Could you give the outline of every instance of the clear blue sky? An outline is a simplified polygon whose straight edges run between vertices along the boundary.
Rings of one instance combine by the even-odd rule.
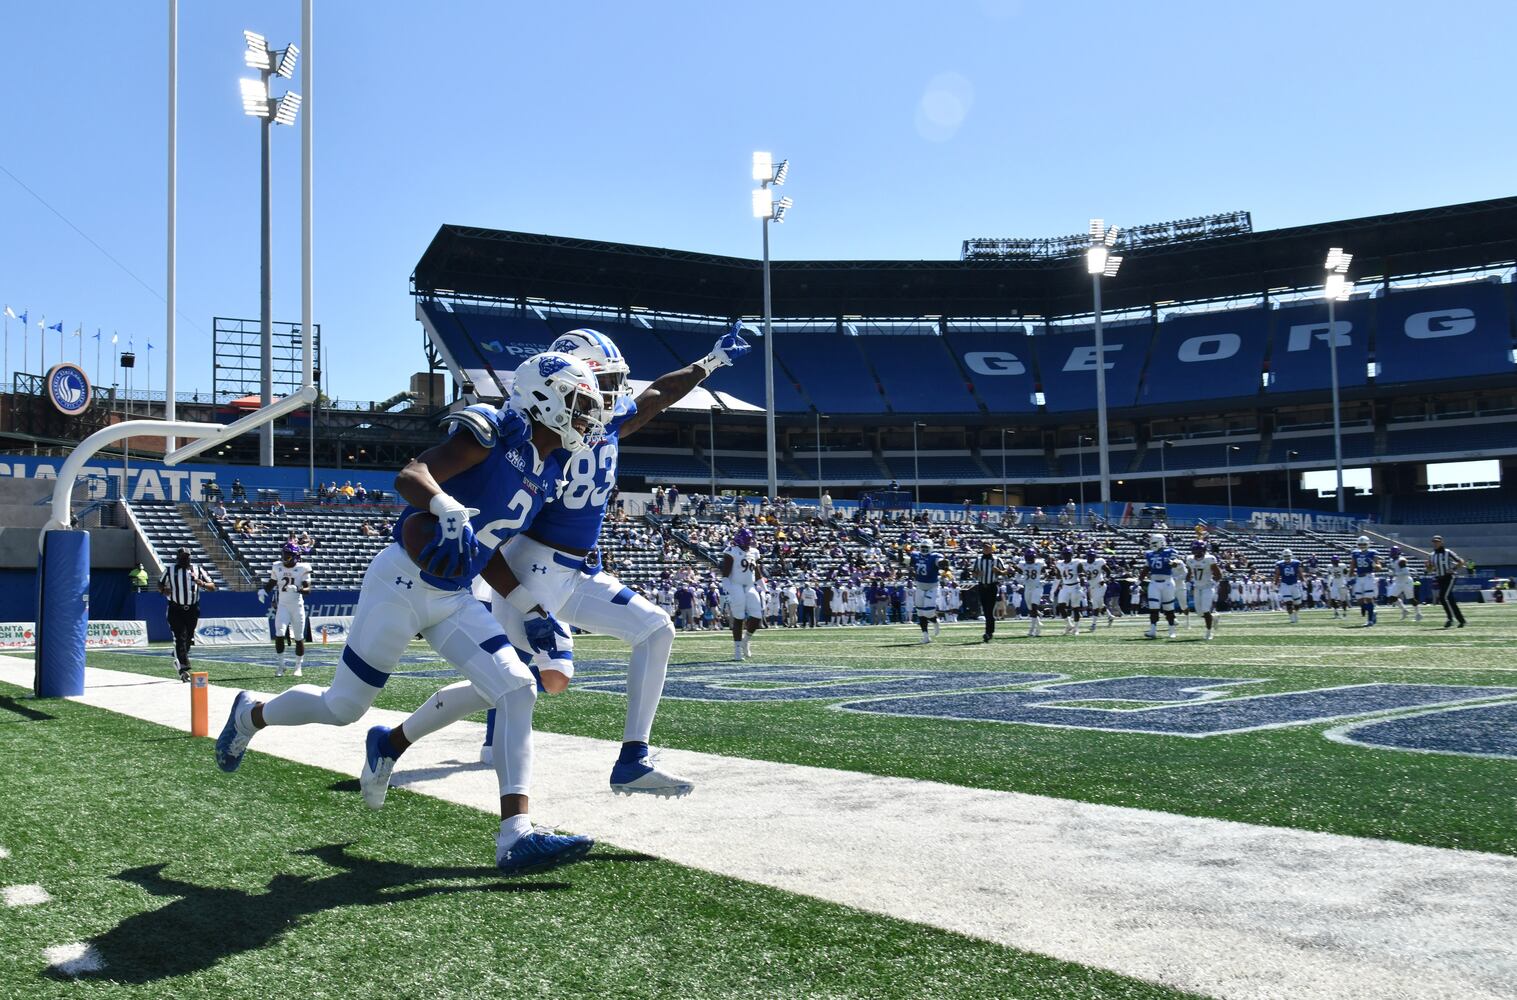
[[[1081,230],[1091,214],[1130,224],[1247,208],[1259,230],[1508,195],[1517,190],[1517,132],[1511,125],[1510,72],[1517,3],[1107,3],[1010,0],[725,3],[317,2],[315,315],[328,339],[330,389],[341,398],[382,398],[401,388],[423,361],[406,279],[439,224],[448,222],[757,256],[759,230],[749,214],[748,155],[758,147],[792,159],[793,214],[775,238],[776,258],[953,258],[968,235],[1059,235]],[[152,291],[124,273],[6,175],[0,178],[0,301],[62,323],[155,341],[153,384],[161,389],[165,269],[166,3],[81,2],[10,4],[0,80],[7,97],[1,164],[139,276]],[[243,27],[263,32],[275,46],[298,38],[299,2],[186,2],[180,18],[180,389],[209,388],[211,316],[256,317],[258,305],[257,125],[239,111]],[[298,320],[298,128],[275,134],[275,319]],[[20,330],[11,322],[13,368]]]

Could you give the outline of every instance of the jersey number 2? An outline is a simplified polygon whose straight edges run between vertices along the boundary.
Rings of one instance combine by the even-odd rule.
[[[524,489],[519,489],[507,506],[508,517],[494,520],[486,524],[476,532],[476,538],[489,549],[493,550],[522,528],[532,507],[532,496]]]

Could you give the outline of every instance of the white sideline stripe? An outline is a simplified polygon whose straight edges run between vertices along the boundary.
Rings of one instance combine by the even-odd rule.
[[[708,871],[1218,997],[1258,1000],[1322,998],[1508,1000],[1517,995],[1517,954],[1510,937],[1517,920],[1517,858],[1176,815],[920,781],[679,751],[664,751],[665,765],[697,782],[696,794],[676,802],[610,796],[606,784],[617,743],[540,732],[536,745],[537,820]],[[409,750],[395,785],[481,810],[480,851],[489,852],[499,796],[493,771],[475,763],[483,726],[468,722],[439,733]],[[184,687],[176,680],[90,668],[83,702],[182,730],[189,720]],[[344,728],[312,726],[262,732],[255,749],[319,767],[361,762],[367,725],[399,723],[402,713],[372,710],[361,723]],[[34,672],[30,661],[0,656],[0,681],[29,687]],[[236,691],[211,686],[212,734],[218,731]],[[204,766],[215,774],[208,743]],[[256,752],[242,766],[260,766]]]
[[[82,942],[75,942],[66,944],[48,947],[44,952],[44,958],[50,967],[66,975],[73,976],[102,969],[105,963],[100,955],[92,946]]]
[[[1,887],[0,892],[7,907],[19,907],[44,904],[51,901],[51,896],[40,884],[26,884]]]

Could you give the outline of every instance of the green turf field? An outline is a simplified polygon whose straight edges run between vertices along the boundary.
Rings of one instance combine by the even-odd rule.
[[[333,998],[337,997],[758,998],[811,997],[1162,998],[1181,994],[1135,980],[674,865],[601,844],[582,865],[533,878],[505,881],[479,859],[480,841],[494,820],[471,810],[397,789],[382,814],[366,811],[341,775],[267,756],[232,783],[210,766],[210,742],[80,704],[12,697],[0,701],[0,847],[0,885],[41,885],[51,901],[0,910],[0,997]],[[78,942],[91,945],[104,967],[75,979],[48,971],[45,949]]]
[[[734,703],[665,698],[653,736],[661,745],[740,757],[828,767],[1218,818],[1517,855],[1517,818],[1511,807],[1517,776],[1515,760],[1375,749],[1329,741],[1322,735],[1344,719],[1197,739],[1165,735],[1101,732],[1002,723],[885,716],[834,710],[843,697]],[[1285,626],[1282,615],[1229,615],[1215,642],[1202,642],[1199,621],[1174,641],[1144,639],[1137,621],[1070,639],[1049,628],[1042,639],[1028,640],[1016,623],[1004,623],[994,645],[982,645],[977,624],[951,627],[932,646],[919,646],[916,631],[902,627],[766,631],[754,640],[755,664],[876,671],[1026,671],[1082,679],[1154,675],[1251,678],[1260,682],[1221,692],[1222,699],[1376,683],[1517,687],[1517,618],[1506,608],[1476,607],[1465,630],[1442,631],[1436,614],[1420,625],[1400,622],[1388,609],[1375,630],[1310,612],[1299,626]],[[620,736],[625,697],[583,689],[594,670],[624,664],[625,645],[584,635],[575,648],[585,674],[566,695],[540,699],[535,723],[540,730],[612,739]],[[275,691],[296,681],[273,678],[271,649],[196,650],[213,683]],[[686,664],[730,665],[731,641],[723,634],[679,638],[671,682]],[[378,706],[409,711],[447,678],[395,676],[379,697]],[[91,653],[95,666],[169,675],[168,649],[153,654]],[[305,682],[320,684],[330,677],[339,647],[317,647],[308,661]],[[403,671],[445,669],[419,642]],[[754,693],[783,695],[771,677],[733,683]],[[1143,703],[1123,699],[1105,706],[1130,709]]]

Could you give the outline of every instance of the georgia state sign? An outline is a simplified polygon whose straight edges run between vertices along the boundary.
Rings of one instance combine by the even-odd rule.
[[[68,416],[79,416],[89,407],[92,395],[90,383],[83,369],[77,364],[65,362],[56,365],[49,370],[46,376],[46,393],[57,410]]]

